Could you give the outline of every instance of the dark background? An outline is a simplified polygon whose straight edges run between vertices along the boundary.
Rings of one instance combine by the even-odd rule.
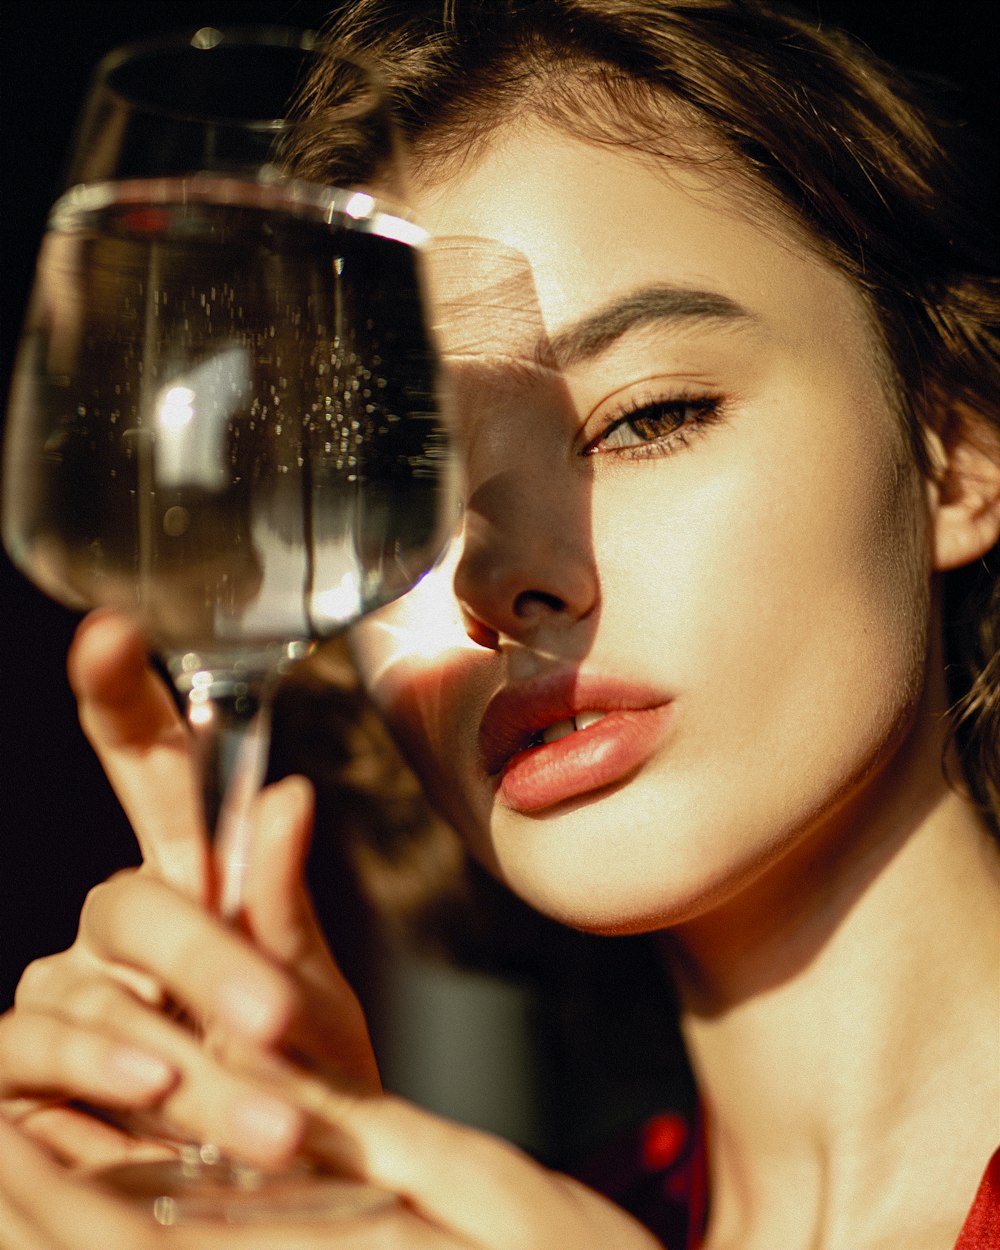
[[[76,618],[45,599],[0,557],[0,1007],[9,1006],[20,970],[32,958],[61,948],[72,940],[80,905],[88,886],[135,858],[132,841],[116,803],[79,731],[64,674],[64,658]],[[94,63],[106,49],[137,36],[167,29],[250,22],[316,26],[332,6],[317,0],[7,0],[0,17],[2,149],[0,219],[2,314],[0,333],[0,395],[5,394],[16,339],[47,209],[56,191],[73,120]],[[954,83],[961,112],[991,137],[984,147],[983,178],[996,178],[997,59],[1000,46],[997,3],[963,0],[828,0],[803,6],[832,23],[846,26],[879,52],[904,67],[937,75]]]

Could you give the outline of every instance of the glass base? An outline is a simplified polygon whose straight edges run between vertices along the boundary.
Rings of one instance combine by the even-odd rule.
[[[282,1173],[265,1173],[228,1159],[196,1163],[182,1159],[126,1164],[106,1169],[95,1175],[96,1180],[130,1202],[150,1211],[156,1223],[166,1226],[211,1222],[233,1225],[290,1222],[322,1223],[371,1214],[397,1203],[396,1195],[365,1182],[332,1176],[302,1164]]]

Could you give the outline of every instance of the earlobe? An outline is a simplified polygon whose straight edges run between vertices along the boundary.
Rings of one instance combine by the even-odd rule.
[[[934,569],[944,571],[960,567],[981,558],[1000,540],[1000,433],[975,413],[964,411],[952,413],[943,431],[931,435],[930,442],[935,471],[930,485],[931,497]]]

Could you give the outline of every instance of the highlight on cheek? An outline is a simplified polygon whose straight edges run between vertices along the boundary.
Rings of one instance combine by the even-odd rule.
[[[403,661],[408,669],[438,666],[450,652],[480,650],[469,637],[451,585],[461,545],[456,539],[447,555],[406,595],[370,617],[352,632],[352,646],[368,687],[374,690]]]

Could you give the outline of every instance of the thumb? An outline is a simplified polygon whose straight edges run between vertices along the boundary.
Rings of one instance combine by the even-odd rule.
[[[613,1246],[631,1250],[663,1250],[661,1243],[623,1211],[581,1185],[536,1163],[518,1148],[500,1138],[449,1121],[392,1096],[364,1096],[309,1080],[298,1086],[299,1103],[315,1117],[306,1137],[306,1146],[339,1169],[399,1195],[422,1219],[471,1245],[498,1250],[522,1250],[528,1246],[545,1246],[550,1250],[578,1250],[585,1246]]]
[[[304,777],[290,776],[264,790],[257,799],[243,886],[242,910],[244,922],[258,945],[280,963],[295,962],[313,942],[323,943],[304,881],[305,865],[312,834],[314,803],[312,787]]]
[[[362,1006],[329,950],[324,933],[316,917],[303,874],[312,832],[314,807],[313,789],[305,778],[293,776],[267,788],[259,797],[244,881],[242,920],[256,945],[294,975],[303,997],[302,1008],[286,1040],[313,1066],[364,1090],[380,1089],[378,1071]]]

